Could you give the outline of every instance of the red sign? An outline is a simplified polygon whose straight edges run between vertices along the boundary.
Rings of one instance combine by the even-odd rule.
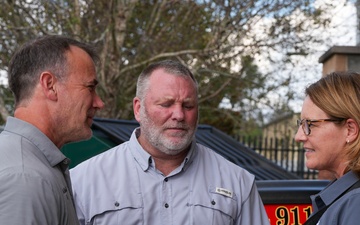
[[[265,208],[270,221],[270,225],[300,225],[304,224],[307,219],[310,215],[312,211],[312,206],[308,204],[298,204],[294,205],[288,204],[277,205],[265,204]]]

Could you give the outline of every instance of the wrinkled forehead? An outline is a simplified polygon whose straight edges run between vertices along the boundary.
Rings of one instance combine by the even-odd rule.
[[[153,95],[160,97],[168,96],[170,98],[179,98],[184,99],[186,98],[194,100],[197,99],[197,89],[193,80],[189,77],[185,76],[181,76],[170,74],[164,71],[159,71],[153,74],[149,81],[147,90],[148,94]]]
[[[148,85],[154,86],[158,86],[163,85],[167,83],[169,84],[174,82],[177,83],[181,81],[185,81],[186,82],[188,87],[193,87],[197,92],[197,85],[196,81],[194,81],[192,77],[186,74],[180,73],[179,71],[175,72],[169,71],[165,69],[161,68],[154,71],[153,72],[149,78],[149,83]]]

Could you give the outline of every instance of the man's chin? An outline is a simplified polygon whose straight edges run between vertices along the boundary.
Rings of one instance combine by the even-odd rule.
[[[86,123],[87,123],[90,128],[93,122],[93,118],[91,117],[87,117]]]
[[[90,127],[87,127],[83,129],[87,129],[85,130],[87,131],[83,130],[83,135],[80,135],[77,141],[88,140],[91,138],[93,133],[91,128]]]
[[[184,151],[186,149],[165,149],[167,150],[163,151],[164,153],[171,156],[175,156],[178,155]]]
[[[176,155],[188,149],[189,149],[191,142],[185,142],[187,143],[181,142],[182,143],[177,143],[171,142],[173,143],[168,143],[168,145],[166,147],[167,150],[165,151],[170,155]]]

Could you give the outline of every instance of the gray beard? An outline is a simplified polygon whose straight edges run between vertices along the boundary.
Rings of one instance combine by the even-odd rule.
[[[140,111],[141,127],[141,134],[148,140],[151,145],[163,153],[169,155],[176,155],[182,152],[188,148],[193,140],[195,133],[195,129],[189,132],[183,136],[182,141],[178,142],[174,142],[167,139],[161,135],[161,129],[155,126],[152,120],[148,119],[148,114],[145,108],[141,107]],[[189,128],[182,123],[176,125],[180,126],[178,127]]]

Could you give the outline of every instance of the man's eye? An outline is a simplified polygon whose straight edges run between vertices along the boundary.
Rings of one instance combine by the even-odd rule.
[[[95,91],[96,87],[95,85],[89,85],[88,88],[90,91]]]
[[[171,103],[164,103],[159,105],[162,105],[160,106],[167,108],[171,106]]]
[[[184,108],[187,109],[193,109],[195,107],[192,105],[185,105]]]

